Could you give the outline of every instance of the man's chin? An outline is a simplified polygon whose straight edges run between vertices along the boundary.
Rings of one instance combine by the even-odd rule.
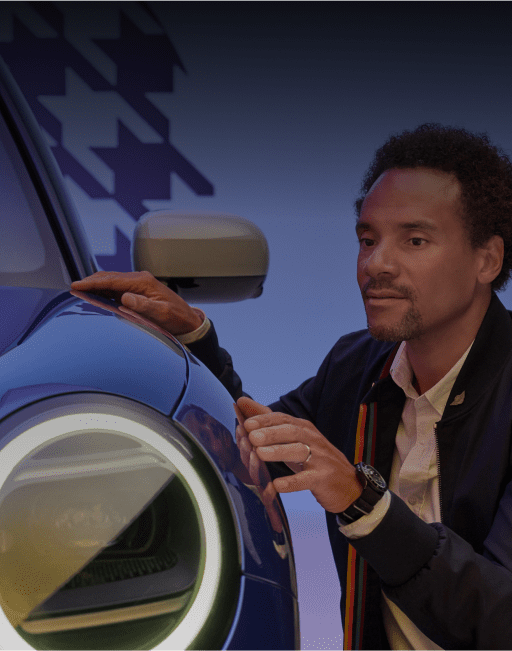
[[[409,341],[421,337],[424,332],[422,325],[421,319],[417,318],[411,318],[412,315],[408,315],[403,319],[401,323],[394,325],[373,325],[368,322],[368,330],[370,335],[376,340],[386,342],[396,342]]]
[[[370,335],[375,339],[379,341],[386,342],[394,342],[403,341],[403,338],[400,337],[395,329],[382,327],[374,327],[368,326],[368,330]]]

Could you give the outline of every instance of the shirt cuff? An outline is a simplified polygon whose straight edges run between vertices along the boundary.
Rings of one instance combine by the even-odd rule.
[[[208,318],[202,310],[198,308],[193,307],[192,309],[200,316],[202,317],[203,321],[200,327],[193,331],[185,334],[177,335],[176,338],[181,344],[187,345],[196,341],[197,341],[207,334],[210,328],[211,324]]]
[[[339,525],[339,531],[349,539],[355,539],[363,537],[367,535],[373,531],[383,519],[390,505],[391,497],[389,490],[387,490],[371,512],[367,515],[363,516],[354,522],[346,525]]]

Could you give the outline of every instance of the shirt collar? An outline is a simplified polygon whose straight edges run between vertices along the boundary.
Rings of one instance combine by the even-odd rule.
[[[439,414],[441,416],[445,408],[449,395],[457,377],[466,359],[473,344],[473,341],[460,359],[456,363],[439,382],[423,394],[425,398]],[[402,342],[397,352],[390,369],[390,374],[395,383],[403,390],[407,397],[415,400],[419,398],[417,391],[412,385],[413,373],[405,348],[406,342]]]

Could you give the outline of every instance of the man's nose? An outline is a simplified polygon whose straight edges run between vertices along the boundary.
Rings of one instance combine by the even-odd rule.
[[[399,265],[394,247],[386,242],[381,242],[375,244],[362,258],[361,262],[364,272],[369,276],[375,278],[384,274],[394,277],[399,276]]]

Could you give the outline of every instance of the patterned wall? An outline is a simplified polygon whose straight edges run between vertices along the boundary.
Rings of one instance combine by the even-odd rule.
[[[156,17],[144,2],[0,2],[0,52],[29,103],[57,160],[84,223],[100,269],[130,270],[129,246],[136,220],[150,208],[144,202],[154,200],[167,201],[172,209],[172,177],[176,174],[195,195],[214,195],[214,186],[172,142],[171,129],[175,73],[186,74],[185,65]]]

